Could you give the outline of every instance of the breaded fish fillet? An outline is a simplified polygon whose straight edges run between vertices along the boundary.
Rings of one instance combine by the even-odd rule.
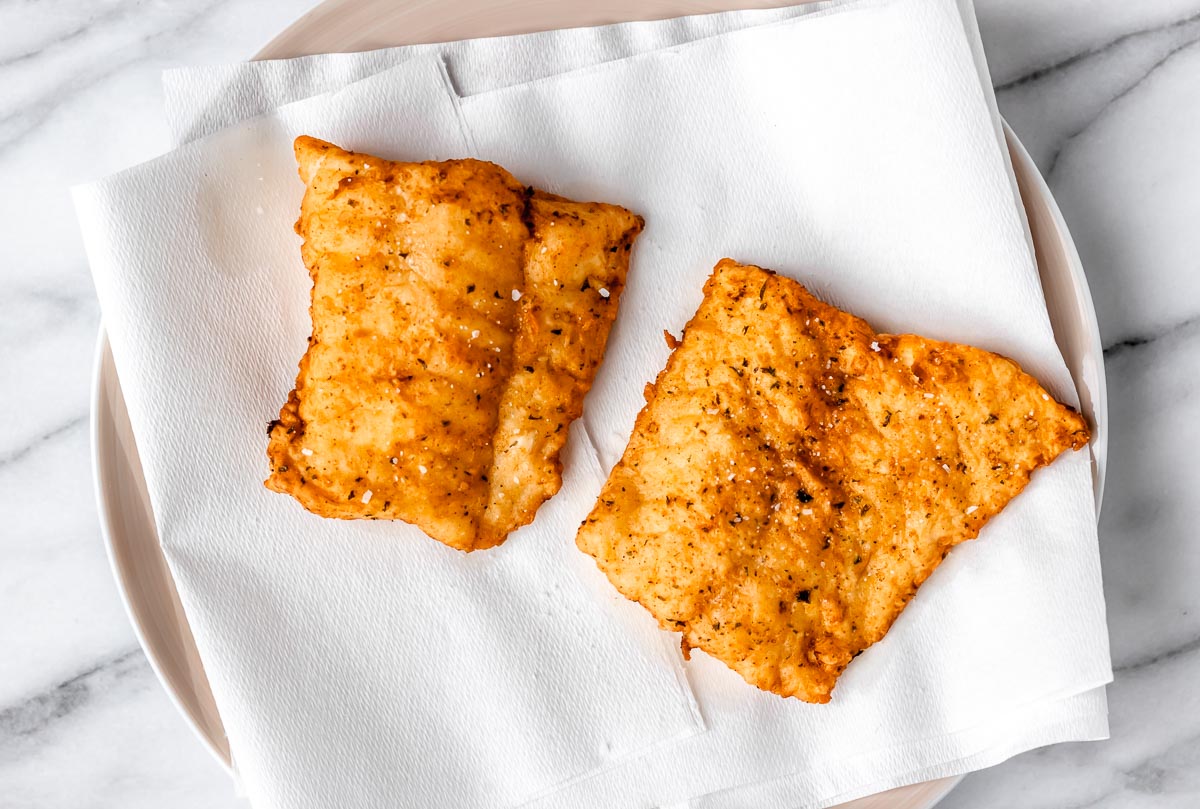
[[[529,520],[561,483],[558,454],[597,369],[628,268],[631,243],[643,226],[640,217],[614,205],[572,203],[524,187],[498,165],[472,160],[398,164],[303,136],[294,145],[306,189],[296,230],[303,238],[302,257],[312,276],[312,333],[292,394],[269,429],[270,489],[293,495],[306,509],[326,517],[399,519],[414,523],[434,538],[462,551],[493,546]],[[580,277],[594,278],[608,287],[581,290]]]
[[[665,629],[681,631],[684,650],[695,647],[724,662],[756,687],[811,702],[827,702],[841,672],[854,656],[883,637],[908,601],[954,545],[970,539],[1027,484],[1033,470],[1088,442],[1088,429],[1079,414],[1054,400],[1013,361],[980,349],[907,335],[877,334],[866,322],[816,299],[796,281],[724,259],[707,282],[703,302],[648,395],[628,445],[576,539],[621,593],[645,606]]]

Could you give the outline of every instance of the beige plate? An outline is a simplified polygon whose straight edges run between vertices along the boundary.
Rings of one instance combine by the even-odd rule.
[[[94,476],[102,531],[131,622],[153,668],[182,713],[222,764],[230,767],[229,746],[194,641],[157,539],[154,520],[123,397],[105,334],[101,331],[96,352],[91,423]],[[592,0],[586,3],[545,0],[410,0],[401,4],[383,0],[328,0],[280,34],[259,53],[257,58],[283,58],[315,53],[357,51],[383,47],[516,33],[778,4],[743,0]],[[1107,443],[1107,410],[1102,349],[1092,302],[1080,261],[1057,206],[1033,162],[1010,129],[1004,128],[1034,238],[1039,268],[1055,335],[1078,389],[1083,411],[1093,427],[1092,449],[1097,509],[1102,495]],[[905,787],[845,804],[841,809],[928,809],[950,791],[960,776]]]

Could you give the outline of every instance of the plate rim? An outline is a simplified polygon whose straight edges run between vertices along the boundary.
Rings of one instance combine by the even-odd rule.
[[[93,473],[93,489],[105,551],[128,620],[153,672],[170,700],[211,755],[227,773],[236,778],[235,768],[225,745],[206,732],[197,716],[168,678],[164,653],[149,637],[135,607],[135,591],[131,584],[133,574],[120,563],[114,520],[115,505],[110,508],[114,485],[110,471],[111,459],[101,456],[107,442],[101,438],[104,429],[115,430],[110,389],[122,390],[114,365],[106,361],[111,354],[104,323],[101,319],[93,355],[89,420],[90,459]],[[1090,419],[1094,432],[1089,448],[1092,454],[1097,518],[1103,498],[1107,460],[1108,428],[1107,391],[1102,345],[1094,303],[1075,243],[1055,199],[1042,174],[1007,121],[1001,118],[1003,133],[1014,167],[1028,179],[1046,211],[1072,283],[1074,309],[1081,319],[1087,345],[1086,356],[1095,360],[1096,385],[1090,392]],[[278,52],[281,42],[295,37],[297,31],[328,14],[331,7],[346,5],[345,0],[325,0],[278,33],[253,58],[287,58]],[[943,799],[966,775],[962,774],[898,787],[912,791],[923,788],[929,791],[920,809],[930,809]],[[192,677],[207,686],[207,678],[202,667]],[[1084,398],[1074,368],[1070,368],[1077,393]],[[1021,205],[1028,218],[1030,206],[1021,194]],[[166,585],[174,592],[174,582],[168,569]],[[1044,270],[1038,263],[1039,277]],[[140,462],[135,472],[141,475]]]
[[[141,649],[162,689],[202,745],[229,775],[237,777],[227,746],[223,749],[217,740],[206,732],[191,707],[186,704],[166,673],[165,657],[155,642],[149,641],[145,627],[137,613],[131,584],[133,573],[125,569],[118,558],[119,551],[116,547],[113,510],[108,505],[111,487],[109,465],[101,456],[101,449],[108,444],[100,436],[104,429],[116,430],[112,420],[113,402],[106,397],[110,384],[120,390],[120,383],[114,367],[111,383],[105,373],[111,351],[103,319],[101,319],[93,355],[89,402],[89,455],[92,468],[93,492],[106,557],[119,594],[123,609]],[[174,582],[168,571],[168,586],[175,592]],[[207,676],[201,668],[200,677],[208,687]],[[107,423],[101,420],[102,412],[109,417]]]

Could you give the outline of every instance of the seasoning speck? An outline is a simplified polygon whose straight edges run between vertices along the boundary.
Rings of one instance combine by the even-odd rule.
[[[966,510],[966,514],[970,515],[980,508],[976,505],[971,505]]]
[[[427,468],[423,465],[418,465],[419,472],[423,475],[427,473],[428,472]]]
[[[362,494],[361,501],[363,504],[367,504],[371,500],[373,492],[370,489]]]
[[[308,448],[302,448],[301,451],[302,455],[307,456],[313,456],[313,451]]]
[[[930,393],[925,393],[924,396],[925,399],[930,399],[934,398],[934,394]]]
[[[610,297],[610,292],[605,288],[600,288],[599,293],[602,297],[606,299]]]
[[[511,293],[512,299],[513,301],[517,301],[521,298],[522,294],[519,290],[513,289]]]
[[[873,352],[880,352],[880,347],[877,341],[873,341],[870,343],[870,347]]]

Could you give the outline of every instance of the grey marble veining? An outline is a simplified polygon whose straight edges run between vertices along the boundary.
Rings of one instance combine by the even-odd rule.
[[[158,75],[165,66],[244,59],[305,10],[311,0],[188,3],[64,0],[53,4],[16,0],[0,4],[0,332],[0,734],[0,807],[210,807],[239,805],[231,782],[179,717],[140,652],[115,591],[99,536],[91,488],[87,440],[88,387],[98,313],[67,189],[166,150]],[[1096,301],[1105,343],[1112,420],[1109,480],[1100,531],[1116,679],[1109,692],[1113,739],[1105,743],[1062,745],[1032,752],[970,777],[942,804],[950,809],[1200,807],[1200,497],[1196,450],[1200,445],[1200,70],[1200,0],[1058,0],[979,0],[979,17],[1002,111],[1045,173],[1079,245]]]

